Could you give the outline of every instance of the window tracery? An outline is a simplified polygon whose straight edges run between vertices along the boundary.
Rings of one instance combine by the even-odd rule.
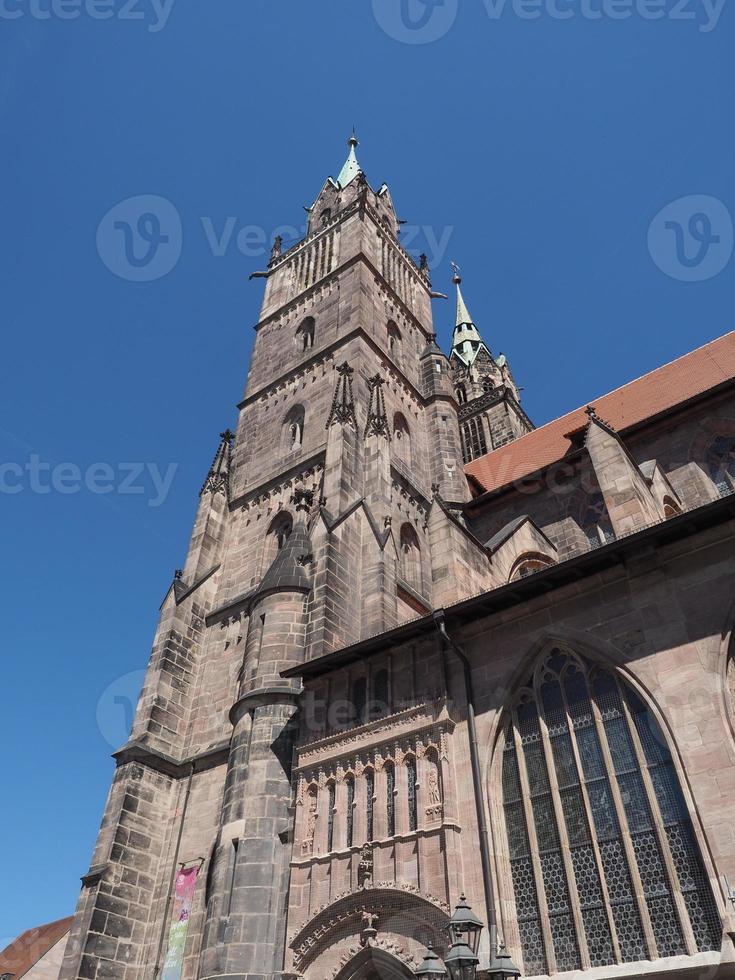
[[[395,836],[396,829],[395,814],[395,766],[391,761],[385,764],[386,805],[387,833],[389,837]]]
[[[709,474],[721,496],[728,496],[735,488],[735,436],[720,435],[713,440],[707,453],[706,462]]]
[[[337,852],[346,847],[360,846],[401,833],[411,833],[440,824],[444,817],[444,769],[446,765],[448,728],[442,724],[386,746],[363,751],[301,770],[298,780],[297,803],[303,807],[298,842],[304,855],[316,853],[315,832],[317,828],[317,812],[324,815],[324,829],[316,837],[324,853]]]
[[[487,453],[487,444],[482,420],[480,416],[476,416],[462,423],[461,428],[462,449],[464,462],[468,463],[477,458]]]
[[[501,783],[508,852],[525,973],[547,973],[719,949],[721,937],[720,921],[672,758],[661,730],[647,705],[617,674],[556,648],[537,668],[509,715],[504,732]]]
[[[518,581],[554,564],[552,560],[545,555],[533,553],[529,553],[517,559],[512,569],[509,577],[509,581]]]
[[[354,776],[347,776],[346,783],[346,844],[347,847],[352,847],[353,843],[354,829],[355,784]]]
[[[407,778],[408,823],[409,831],[413,832],[417,829],[418,823],[417,788],[417,775],[416,760],[412,756],[407,758],[405,762]]]
[[[335,816],[336,788],[334,782],[329,782],[327,789],[328,822],[327,825],[327,851],[331,852],[334,847],[334,822]]]
[[[365,770],[366,806],[366,843],[371,843],[374,839],[374,813],[375,781],[374,770],[371,768]]]

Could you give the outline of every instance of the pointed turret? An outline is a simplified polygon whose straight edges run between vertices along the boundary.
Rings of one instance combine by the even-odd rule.
[[[484,342],[468,310],[460,287],[462,282],[458,266],[452,262],[454,272],[453,281],[457,291],[457,301],[456,324],[454,329],[451,357],[457,357],[466,367],[471,367],[476,359],[479,352],[483,350],[492,358],[491,352]]]
[[[359,144],[353,128],[353,132],[348,141],[349,151],[348,157],[337,179],[337,183],[343,188],[347,187],[362,171],[356,156],[356,148]]]
[[[223,493],[229,501],[229,476],[231,467],[232,445],[235,435],[228,429],[220,434],[220,443],[205,481],[200,492],[200,496],[206,493]]]

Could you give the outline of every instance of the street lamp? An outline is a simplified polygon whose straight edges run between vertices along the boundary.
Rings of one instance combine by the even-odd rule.
[[[445,960],[445,964],[450,980],[475,980],[476,970],[479,960],[468,944],[462,938],[458,938],[453,944]]]
[[[488,972],[490,980],[517,980],[521,973],[520,969],[514,964],[510,955],[507,951],[504,944],[501,943],[498,951],[493,953]]]
[[[462,894],[449,923],[449,932],[452,943],[451,948],[445,959],[445,964],[450,980],[475,980],[476,971],[479,960],[477,953],[481,933],[483,925],[480,919],[475,915],[467,902],[466,897]]]
[[[477,954],[481,932],[483,927],[482,921],[475,915],[467,901],[466,896],[462,893],[449,922],[449,932],[453,943],[463,937],[465,942],[470,948],[473,954]]]
[[[419,966],[415,972],[415,976],[420,980],[447,980],[447,976],[444,965],[438,955],[435,953],[430,943],[423,961]]]

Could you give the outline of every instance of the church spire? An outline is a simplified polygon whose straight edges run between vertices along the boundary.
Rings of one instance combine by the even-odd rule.
[[[349,151],[348,157],[337,179],[338,184],[343,188],[347,186],[357,177],[361,170],[356,154],[356,148],[359,144],[353,126],[353,131],[348,141]]]
[[[451,357],[457,357],[466,367],[471,367],[481,349],[485,350],[488,355],[492,356],[489,349],[483,340],[468,310],[460,287],[462,282],[459,267],[453,262],[452,267],[454,271],[453,282],[456,286],[457,296],[457,306],[456,321],[453,338]]]
[[[220,434],[220,443],[204,484],[200,492],[200,497],[208,492],[214,494],[222,492],[229,499],[230,484],[229,479],[232,461],[232,445],[235,434],[228,429]]]

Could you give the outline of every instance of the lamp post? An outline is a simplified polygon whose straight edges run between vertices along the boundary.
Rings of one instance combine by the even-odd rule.
[[[450,980],[475,980],[476,970],[479,960],[465,940],[459,937],[454,942],[445,960],[445,964]]]
[[[476,980],[476,973],[479,962],[478,952],[480,937],[483,927],[482,921],[475,915],[463,893],[448,924],[451,947],[443,963],[430,944],[423,961],[415,971],[415,976],[420,980]],[[518,980],[521,971],[513,962],[502,943],[499,949],[493,949],[487,974],[488,980]]]
[[[447,980],[447,976],[444,965],[438,955],[435,953],[430,943],[423,961],[419,966],[415,972],[415,976],[420,980]]]
[[[520,969],[514,964],[510,955],[507,951],[504,944],[501,942],[499,950],[493,952],[488,972],[490,980],[517,980],[521,973]]]
[[[474,913],[468,903],[464,894],[462,894],[449,923],[449,932],[452,942],[452,946],[445,960],[445,964],[450,980],[475,980],[476,971],[479,960],[477,953],[481,933],[483,926],[481,921]]]

